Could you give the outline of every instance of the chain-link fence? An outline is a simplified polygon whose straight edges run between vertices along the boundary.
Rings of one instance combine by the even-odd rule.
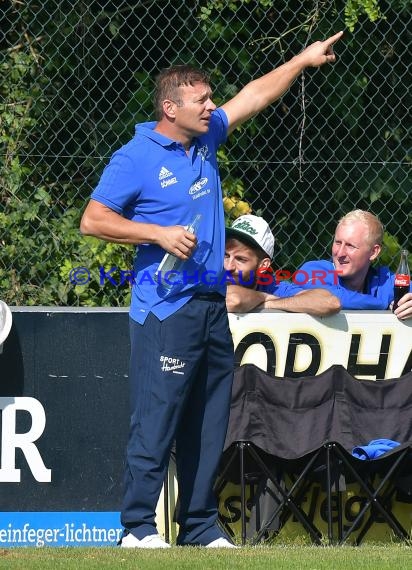
[[[231,97],[247,82],[289,59],[306,45],[344,28],[358,3],[327,0],[231,0],[155,0],[137,1],[82,0],[60,1],[0,0],[2,27],[0,93],[1,142],[0,171],[0,296],[10,304],[78,305],[127,304],[129,295],[128,284],[120,288],[101,278],[101,268],[130,267],[133,249],[82,237],[78,229],[80,217],[89,196],[112,152],[132,137],[135,123],[153,118],[152,101],[153,80],[160,69],[175,63],[192,63],[210,72],[217,105]],[[355,208],[369,209],[379,216],[386,227],[384,261],[396,266],[400,247],[410,243],[412,222],[410,165],[411,75],[410,43],[412,24],[410,0],[397,0],[381,4],[382,16],[373,22],[361,13],[356,26],[336,45],[337,63],[305,71],[278,102],[233,133],[219,156],[225,195],[225,209],[229,220],[251,209],[269,221],[277,238],[276,266],[293,269],[309,258],[328,256],[337,218]],[[90,272],[90,281],[78,286],[70,282],[71,268],[82,266]]]

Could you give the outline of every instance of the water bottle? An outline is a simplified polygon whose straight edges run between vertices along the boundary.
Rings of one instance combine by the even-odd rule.
[[[181,282],[182,276],[178,274],[182,271],[185,261],[168,252],[164,256],[157,269],[154,276],[157,283],[167,289],[171,289],[175,285]],[[195,235],[196,235],[199,227],[202,215],[200,214],[196,214],[191,223],[186,228],[187,231]]]

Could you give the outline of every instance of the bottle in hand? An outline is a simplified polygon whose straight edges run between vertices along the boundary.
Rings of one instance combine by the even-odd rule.
[[[181,276],[179,274],[185,262],[174,255],[170,253],[166,253],[159,265],[154,277],[157,283],[167,289],[171,289],[176,284],[180,283]],[[201,221],[201,214],[196,214],[190,224],[186,226],[187,231],[196,235]]]
[[[395,274],[394,289],[394,298],[393,311],[395,311],[398,306],[398,302],[404,295],[410,291],[410,271],[408,261],[408,250],[402,250],[401,255],[400,262]]]

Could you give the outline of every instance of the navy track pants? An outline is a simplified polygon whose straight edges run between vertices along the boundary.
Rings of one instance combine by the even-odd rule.
[[[160,322],[151,312],[143,325],[130,320],[131,346],[130,375],[131,420],[126,462],[125,491],[122,512],[122,525],[139,539],[156,532],[155,510],[167,469],[172,444],[176,443],[176,463],[179,494],[178,522],[179,526],[178,544],[207,544],[223,535],[216,525],[218,511],[213,489],[225,438],[229,415],[234,362],[233,347],[224,298],[216,295],[210,299],[194,297],[174,314]]]

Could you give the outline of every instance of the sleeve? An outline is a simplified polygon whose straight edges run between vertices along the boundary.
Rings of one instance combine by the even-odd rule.
[[[119,149],[112,157],[109,163],[105,168],[98,184],[94,191],[92,192],[91,199],[95,200],[105,205],[120,214],[124,214],[125,208],[136,200],[139,194],[138,170],[130,157]]]
[[[303,264],[299,271],[313,277],[307,279],[304,284],[299,285],[304,289],[322,288],[326,289],[340,299],[342,310],[385,310],[389,307],[385,299],[347,289],[340,284],[336,272],[332,269],[333,265],[328,262],[327,263],[320,261],[311,261]]]
[[[296,285],[289,282],[282,281],[276,288],[276,289],[272,294],[276,295],[279,297],[291,297],[297,294],[298,293],[303,291],[302,287]]]
[[[283,298],[287,297],[291,297],[304,290],[301,287],[293,284],[287,281],[282,281],[276,282],[274,276],[270,275],[270,283],[258,286],[258,290]]]
[[[217,137],[217,144],[218,146],[225,143],[227,139],[228,124],[228,120],[227,116],[225,112],[222,108],[218,108],[212,115],[212,124],[216,131]]]
[[[388,307],[386,303],[383,299],[377,298],[369,294],[365,294],[354,291],[352,291],[340,286],[327,286],[326,288],[333,294],[340,299],[342,310],[386,310]]]
[[[382,302],[387,306],[384,308],[388,308],[390,304],[394,299],[394,274],[388,267],[384,266],[378,266],[373,270],[374,272],[371,280],[370,281],[370,293],[382,300]]]

